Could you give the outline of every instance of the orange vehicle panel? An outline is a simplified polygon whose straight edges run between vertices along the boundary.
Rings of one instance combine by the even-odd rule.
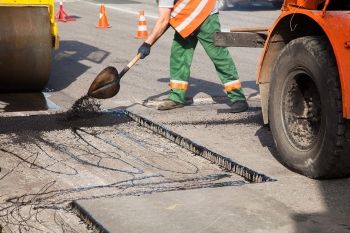
[[[270,37],[275,28],[283,18],[292,14],[302,14],[307,16],[312,19],[320,25],[324,32],[327,36],[333,48],[338,68],[341,85],[342,96],[343,106],[343,114],[344,118],[350,119],[350,11],[328,11],[323,15],[323,11],[309,10],[296,7],[288,6],[286,11],[283,11],[269,32],[269,36],[265,45],[264,51],[260,59],[258,70],[257,82],[260,83],[260,73],[262,66],[263,60],[267,51]]]

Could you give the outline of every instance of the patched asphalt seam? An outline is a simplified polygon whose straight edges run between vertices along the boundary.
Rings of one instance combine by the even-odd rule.
[[[236,174],[242,177],[248,181],[254,183],[259,183],[275,181],[277,180],[272,178],[251,169],[236,162],[231,159],[214,152],[207,148],[189,139],[178,134],[167,128],[148,119],[136,114],[126,110],[121,111],[115,111],[119,114],[124,114],[128,116],[136,122],[142,126],[164,137],[178,145],[188,150],[193,153],[206,159],[218,165],[223,168]]]

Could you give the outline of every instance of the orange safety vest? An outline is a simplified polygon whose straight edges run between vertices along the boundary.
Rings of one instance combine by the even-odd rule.
[[[192,33],[198,28],[211,13],[216,3],[216,0],[180,0],[176,2],[176,3],[171,14],[170,25],[184,38],[188,37]]]

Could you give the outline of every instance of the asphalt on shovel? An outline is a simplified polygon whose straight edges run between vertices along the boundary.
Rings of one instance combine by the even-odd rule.
[[[100,99],[105,99],[110,98],[114,96],[119,92],[120,88],[120,81],[121,79],[134,64],[141,58],[141,54],[139,53],[132,59],[128,65],[124,67],[120,74],[119,74],[117,69],[115,67],[111,66],[107,67],[99,73],[95,79],[92,83],[88,91],[88,95],[95,98]]]

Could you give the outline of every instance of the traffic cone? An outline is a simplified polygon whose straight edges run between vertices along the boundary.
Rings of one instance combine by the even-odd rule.
[[[99,17],[98,26],[96,27],[101,28],[110,28],[111,26],[109,25],[106,13],[106,10],[104,4],[101,4],[100,9]]]
[[[57,12],[55,17],[56,19],[57,20],[61,22],[65,22],[74,21],[75,19],[68,15],[65,11],[63,7],[63,3],[62,0],[60,2],[60,4],[59,11]]]
[[[148,37],[147,24],[146,17],[145,19],[144,11],[140,9],[139,14],[138,29],[135,38],[140,39],[144,39]]]

